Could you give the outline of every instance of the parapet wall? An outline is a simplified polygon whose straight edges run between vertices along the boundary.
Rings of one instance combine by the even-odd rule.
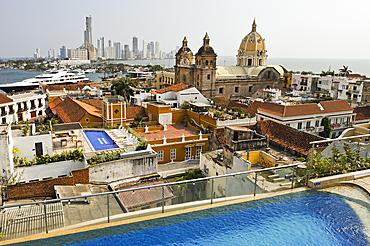
[[[71,176],[67,176],[43,180],[24,183],[20,183],[12,185],[7,185],[8,199],[18,199],[36,197],[55,197],[54,185],[67,185],[72,186],[76,184],[89,184],[89,172],[88,168],[84,168],[70,171]]]

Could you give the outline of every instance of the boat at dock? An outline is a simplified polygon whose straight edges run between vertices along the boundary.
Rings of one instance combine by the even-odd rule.
[[[80,82],[86,82],[84,83],[90,82],[89,78],[88,78],[83,74],[78,73],[76,74],[70,72],[66,70],[53,70],[48,73],[38,75],[34,78],[26,79],[20,82],[11,83],[7,84],[0,84],[0,89],[5,92],[8,93],[36,89],[39,87],[39,83],[50,85],[57,84],[74,84]]]

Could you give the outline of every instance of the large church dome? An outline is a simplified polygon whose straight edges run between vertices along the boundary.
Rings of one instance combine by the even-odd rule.
[[[237,56],[237,66],[259,66],[266,65],[266,58],[267,60],[265,41],[259,33],[257,33],[256,28],[257,26],[254,19],[252,26],[252,31],[247,35],[243,39],[240,45]]]

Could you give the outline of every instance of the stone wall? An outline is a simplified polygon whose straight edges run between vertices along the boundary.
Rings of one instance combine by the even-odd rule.
[[[71,176],[67,176],[49,179],[40,181],[36,181],[24,183],[20,183],[12,185],[7,185],[7,193],[9,199],[18,199],[36,197],[55,197],[54,185],[68,185],[72,186],[76,184],[89,184],[89,172],[87,167],[82,169],[74,170],[70,172]]]

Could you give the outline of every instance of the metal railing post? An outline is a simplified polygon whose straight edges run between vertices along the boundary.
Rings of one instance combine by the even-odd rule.
[[[333,145],[332,158],[330,169],[330,175],[331,177],[332,169],[334,162],[335,148],[335,141],[333,141]]]
[[[213,204],[213,194],[214,190],[213,192],[214,188],[214,179],[212,179],[211,190],[211,204]]]
[[[107,217],[108,223],[110,223],[110,219],[109,208],[109,193],[107,196]]]
[[[162,186],[162,213],[164,213],[164,186]]]
[[[292,171],[292,184],[291,189],[295,188],[294,187],[294,179],[296,167],[295,169],[293,166]]]
[[[255,172],[255,179],[254,192],[254,196],[256,196],[256,192],[257,182],[257,172]]]
[[[47,217],[46,206],[46,205],[44,202],[44,207],[45,221],[45,228],[47,234],[48,232]]]

